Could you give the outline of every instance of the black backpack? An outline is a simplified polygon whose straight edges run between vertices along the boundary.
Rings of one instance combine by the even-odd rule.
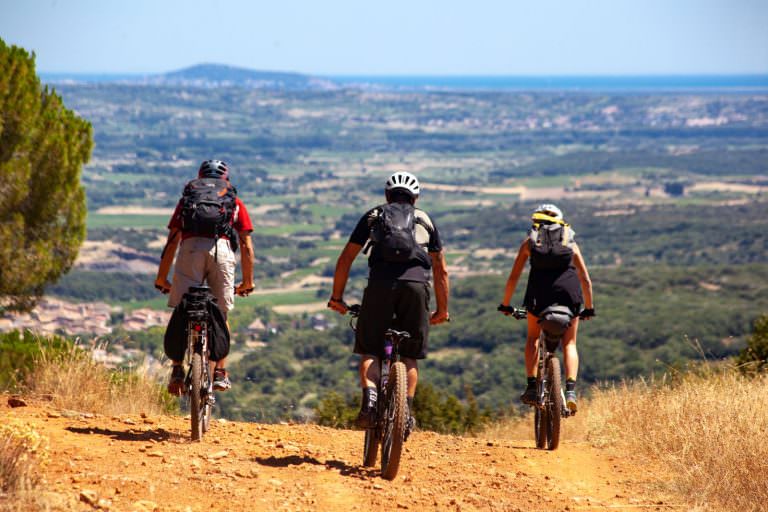
[[[415,227],[417,223],[425,225],[421,220],[416,218],[414,205],[406,203],[389,203],[378,208],[378,214],[372,219],[371,228],[371,244],[373,248],[372,256],[375,260],[397,263],[403,263],[411,261],[424,259],[424,251],[415,239]]]
[[[236,189],[227,180],[215,178],[203,178],[190,181],[185,187],[182,198],[181,218],[183,231],[201,236],[218,237],[223,235],[232,238],[231,228],[236,204]]]
[[[532,268],[544,270],[564,270],[571,264],[573,253],[573,239],[568,225],[556,223],[540,223],[533,226],[529,233],[530,245],[530,259]]]

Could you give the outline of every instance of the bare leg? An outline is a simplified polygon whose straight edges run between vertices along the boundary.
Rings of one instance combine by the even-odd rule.
[[[566,379],[571,379],[576,380],[578,372],[578,365],[579,363],[576,343],[579,319],[576,316],[564,335],[562,343],[565,363],[565,371]]]
[[[379,377],[379,370],[378,357],[370,355],[363,355],[360,362],[359,369],[360,383],[362,388],[370,387],[373,388],[377,388]]]
[[[537,377],[538,353],[538,339],[540,334],[541,328],[538,322],[538,317],[528,312],[527,319],[527,337],[525,351],[525,355],[526,377]]]
[[[416,359],[408,358],[403,357],[402,359],[407,369],[407,396],[412,398],[415,394],[417,386],[418,380],[418,362]]]

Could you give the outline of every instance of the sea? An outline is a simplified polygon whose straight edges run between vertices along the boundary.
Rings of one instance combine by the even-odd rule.
[[[457,75],[443,76],[421,75],[338,75],[313,77],[343,88],[356,88],[376,90],[416,91],[513,91],[634,92],[768,92],[768,75],[651,75],[629,76],[507,76]],[[46,73],[41,74],[43,82],[53,84],[82,83],[141,83],[151,76],[144,74],[102,74]]]

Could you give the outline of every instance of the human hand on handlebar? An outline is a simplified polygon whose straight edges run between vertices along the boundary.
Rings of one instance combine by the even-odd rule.
[[[528,317],[526,309],[522,308],[518,308],[510,305],[505,305],[502,303],[497,307],[497,311],[501,312],[506,316],[512,315],[516,319],[520,320]]]
[[[588,320],[596,316],[596,314],[594,308],[584,308],[579,314],[579,318],[584,320]]]
[[[450,321],[450,314],[446,311],[439,311],[439,310],[432,313],[430,319],[430,325],[437,325],[445,322]]]
[[[327,303],[327,307],[337,312],[342,315],[345,315],[349,309],[346,303],[341,298],[337,299],[332,296]]]
[[[157,277],[154,283],[154,287],[158,290],[163,294],[168,294],[171,289],[171,284],[167,278]]]
[[[242,282],[235,287],[235,293],[239,296],[244,297],[248,296],[254,289],[254,283],[252,282],[248,283]]]

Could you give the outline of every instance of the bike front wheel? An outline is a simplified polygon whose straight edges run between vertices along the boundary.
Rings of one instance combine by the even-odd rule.
[[[391,368],[385,395],[386,404],[383,428],[384,432],[381,449],[381,473],[383,478],[390,480],[394,479],[397,474],[401,458],[407,415],[407,374],[405,364],[397,361]]]
[[[202,356],[198,353],[192,354],[191,367],[190,411],[191,423],[191,439],[194,441],[199,441],[204,433],[204,427],[207,403],[203,397],[204,390],[202,384]]]

